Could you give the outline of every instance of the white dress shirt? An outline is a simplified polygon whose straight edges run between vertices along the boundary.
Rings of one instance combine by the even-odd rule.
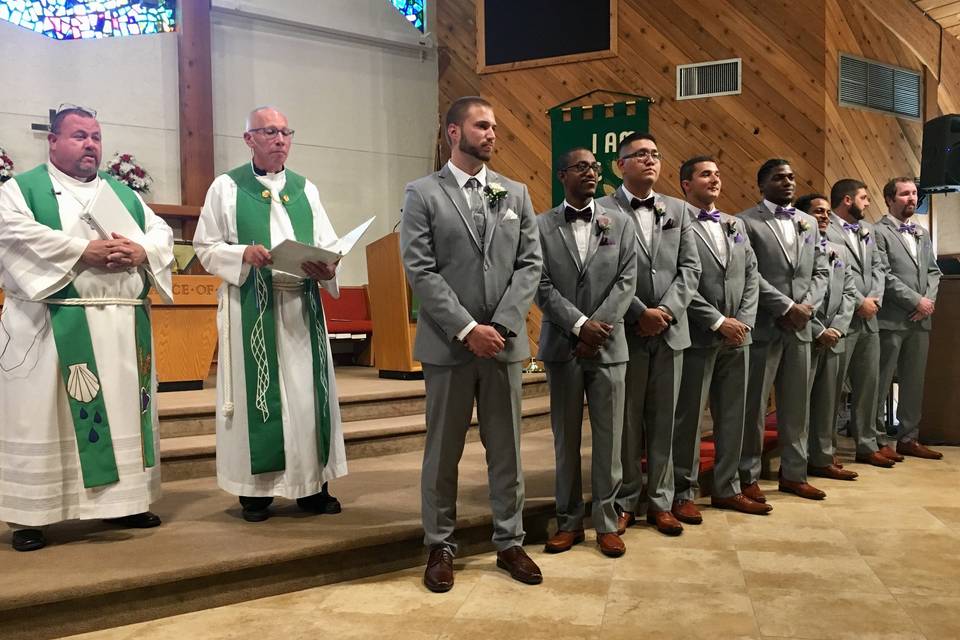
[[[593,199],[585,208],[579,209],[564,200],[562,205],[562,211],[565,211],[568,206],[578,211],[589,209],[591,213],[591,217],[590,221],[585,221],[578,219],[568,224],[570,225],[577,248],[580,260],[582,266],[585,262],[589,244],[593,220]],[[579,330],[588,319],[586,315],[582,315],[575,324],[571,331],[574,335],[579,336]]]
[[[470,200],[465,185],[470,178],[476,178],[480,184],[480,189],[481,193],[487,182],[487,170],[485,165],[482,165],[478,173],[474,175],[468,174],[460,169],[449,160],[447,164],[464,196],[465,199],[469,204]],[[457,335],[457,339],[462,342],[466,337],[478,324],[475,320],[471,320]]]
[[[655,214],[653,208],[641,207],[634,210],[631,206],[631,210],[639,225],[641,230],[642,237],[647,247],[651,247],[653,228],[655,224]],[[629,204],[634,198],[641,199],[645,199],[630,193],[623,184],[622,188]],[[655,192],[651,191],[647,197],[653,196]]]
[[[722,222],[703,221],[702,226],[706,228],[712,239],[722,264],[726,265],[727,261],[727,246],[726,235],[722,227]],[[711,213],[717,209],[711,209]]]
[[[899,228],[902,222],[888,213],[886,214],[895,225],[901,236],[904,240],[913,259],[917,262],[918,256],[917,250],[918,250],[916,237],[911,233],[904,231],[899,231]]]
[[[788,250],[792,250],[795,246],[797,235],[796,225],[794,216],[789,219],[783,219],[775,217],[775,222],[780,230],[785,246]],[[768,208],[770,212],[775,214],[778,205],[764,199],[763,204]]]

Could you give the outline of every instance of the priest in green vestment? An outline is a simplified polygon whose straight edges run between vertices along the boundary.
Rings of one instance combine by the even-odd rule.
[[[131,189],[98,170],[101,158],[101,128],[92,110],[68,106],[54,115],[49,136],[49,161],[8,181],[0,190],[0,273],[6,297],[0,327],[0,519],[11,524],[13,548],[25,552],[46,546],[45,526],[69,519],[107,519],[125,526],[144,528],[160,525],[160,519],[148,509],[160,496],[158,429],[155,395],[156,383],[147,292],[153,286],[166,301],[172,300],[172,231]]]
[[[306,278],[271,269],[270,249],[286,239],[316,246],[328,246],[338,239],[320,201],[317,186],[285,167],[294,133],[284,115],[272,107],[256,108],[247,119],[244,140],[252,152],[252,160],[216,178],[209,189],[194,238],[194,247],[204,268],[223,280],[219,295],[218,325],[220,332],[217,385],[217,472],[219,487],[239,497],[244,519],[251,523],[267,520],[274,497],[294,498],[302,509],[314,513],[339,513],[341,504],[328,493],[327,480],[345,475],[347,470],[333,366],[318,284],[337,297],[336,264],[303,263]]]

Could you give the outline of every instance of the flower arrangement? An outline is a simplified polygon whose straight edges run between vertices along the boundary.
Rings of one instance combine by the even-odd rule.
[[[484,193],[490,206],[494,207],[505,198],[508,192],[500,183],[494,182],[489,182],[484,188]]]
[[[108,165],[107,173],[113,176],[136,192],[141,193],[149,191],[153,181],[152,177],[137,163],[136,159],[132,154],[118,153],[113,156]]]
[[[0,146],[0,185],[14,176],[14,164],[12,160],[4,149]]]

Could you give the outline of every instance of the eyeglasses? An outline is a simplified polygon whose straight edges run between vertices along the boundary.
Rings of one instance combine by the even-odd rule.
[[[295,132],[293,129],[288,128],[266,127],[261,127],[259,128],[253,128],[248,130],[248,133],[260,133],[266,138],[274,138],[278,135],[281,135],[285,138],[292,137]]]
[[[649,158],[658,161],[662,159],[662,156],[660,152],[655,150],[641,149],[633,153],[623,156],[620,160],[626,160],[632,158],[636,158],[642,160]]]
[[[589,163],[585,161],[581,161],[574,164],[561,168],[561,170],[572,170],[580,174],[585,174],[589,170],[593,170],[598,175],[600,175],[602,171],[602,165],[598,162]]]

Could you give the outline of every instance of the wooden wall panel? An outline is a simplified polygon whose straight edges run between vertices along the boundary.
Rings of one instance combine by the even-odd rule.
[[[942,37],[940,82],[938,94],[938,102],[941,114],[955,114],[960,113],[960,39],[945,32]]]

